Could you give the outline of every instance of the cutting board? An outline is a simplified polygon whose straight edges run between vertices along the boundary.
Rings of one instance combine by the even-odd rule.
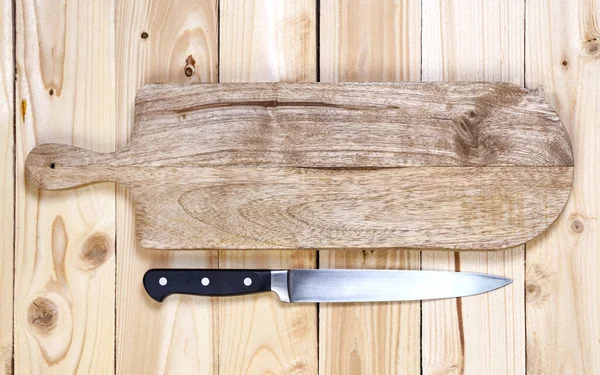
[[[539,234],[556,219],[568,199],[573,177],[573,155],[569,137],[556,112],[537,93],[506,83],[226,83],[193,85],[152,85],[143,87],[136,97],[134,130],[130,143],[118,152],[102,154],[67,145],[43,144],[34,148],[26,159],[26,176],[41,189],[65,189],[101,181],[115,181],[129,188],[136,202],[136,231],[143,247],[166,249],[279,249],[387,248],[496,249],[520,244]]]

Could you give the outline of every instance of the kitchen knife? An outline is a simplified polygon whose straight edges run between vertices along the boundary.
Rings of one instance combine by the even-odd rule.
[[[368,302],[421,300],[463,297],[488,292],[510,284],[512,280],[507,278],[484,274],[460,272],[392,270],[306,269],[280,270],[211,269],[153,269],[146,272],[142,281],[148,294],[159,303],[172,294],[186,294],[208,296],[232,296],[272,291],[276,293],[282,302]]]

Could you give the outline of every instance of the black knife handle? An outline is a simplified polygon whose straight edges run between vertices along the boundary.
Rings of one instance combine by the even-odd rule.
[[[162,302],[169,294],[186,294],[208,296],[231,296],[271,291],[271,270],[223,269],[151,269],[146,272],[143,278],[143,285],[150,297],[157,301]]]

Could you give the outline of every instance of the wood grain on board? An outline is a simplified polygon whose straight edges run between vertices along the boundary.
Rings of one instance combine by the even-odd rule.
[[[0,294],[2,298],[0,305],[0,375],[14,374],[12,366],[13,350],[12,338],[13,326],[13,266],[14,244],[14,176],[13,165],[14,159],[13,116],[14,107],[13,96],[14,92],[13,39],[12,5],[10,0],[0,0],[0,180],[3,184],[0,188],[0,216],[2,220],[0,226]]]
[[[499,249],[524,243],[546,228],[561,212],[570,190],[573,157],[568,136],[555,112],[535,94],[514,85],[495,83],[353,83],[251,83],[184,86],[149,86],[139,91],[136,103],[136,123],[131,142],[117,153],[99,154],[56,144],[38,145],[27,158],[27,177],[43,189],[60,189],[96,181],[117,181],[129,188],[137,202],[136,230],[143,246],[151,248],[257,249],[332,248],[406,248]],[[520,180],[528,175],[529,184]]]
[[[117,194],[117,285],[116,372],[120,374],[209,374],[218,372],[218,323],[216,306],[211,299],[182,296],[169,297],[161,305],[150,299],[142,288],[143,273],[150,268],[179,267],[217,268],[217,252],[156,251],[140,247],[135,234],[134,203],[129,191],[119,186]],[[216,0],[192,0],[175,2],[168,0],[144,0],[140,1],[117,1],[115,13],[116,43],[117,105],[116,109],[118,141],[120,148],[129,141],[133,127],[135,95],[141,86],[156,82],[186,84],[200,82],[213,82],[217,80],[218,48],[218,5]]]
[[[572,166],[572,153],[567,133],[553,109],[535,93],[510,84],[461,82],[457,83],[228,83],[193,85],[151,85],[143,87],[137,94],[135,127],[130,142],[116,153],[97,155],[58,149],[49,156],[49,146],[34,149],[33,156],[40,149],[40,159],[30,166],[39,168],[29,177],[47,177],[39,182],[46,189],[66,188],[76,183],[63,173],[63,167],[86,167],[87,177],[80,184],[94,182],[98,179],[109,178],[126,184],[138,176],[112,169],[113,176],[96,175],[94,167],[178,168],[236,166],[330,168],[377,168],[437,166]]]
[[[45,192],[26,182],[24,168],[26,154],[38,143],[57,142],[75,145],[100,152],[110,152],[115,150],[115,102],[113,1],[72,1],[46,5],[30,0],[16,1],[16,50],[17,86],[16,99],[19,111],[16,117],[16,237],[14,288],[14,373],[19,374],[42,373],[111,373],[114,367],[115,213],[114,184],[100,184],[71,191]]]
[[[422,252],[422,269],[435,269],[480,272],[505,276],[513,279],[513,284],[500,290],[468,298],[433,301],[423,301],[422,306],[422,359],[423,373],[509,374],[525,372],[524,302],[524,269],[523,246],[503,251],[458,253]],[[467,0],[435,1],[425,0],[423,4],[422,15],[422,68],[424,81],[449,80],[506,81],[519,85],[523,84],[524,2],[510,0],[494,1]],[[526,184],[529,177],[523,174],[519,183]]]
[[[564,2],[552,0],[543,2],[527,2],[526,63],[526,82],[528,87],[537,88],[553,105],[563,120],[572,138],[575,161],[574,181],[571,197],[563,213],[550,229],[527,245],[526,261],[527,371],[532,374],[574,373],[581,374],[600,374],[600,322],[597,315],[600,310],[600,279],[597,274],[600,267],[600,238],[599,231],[600,199],[598,193],[600,182],[600,129],[598,118],[600,111],[600,1],[594,0],[571,1],[567,7]]]
[[[258,0],[251,1],[221,0],[220,5],[220,63],[219,74],[221,82],[282,81],[314,81],[316,77],[316,2],[309,0],[288,0],[280,1]],[[219,300],[219,372],[226,374],[255,373],[286,374],[313,374],[317,372],[317,314],[316,305],[282,304],[275,294],[270,293],[265,295],[253,295]],[[316,251],[290,251],[219,251],[219,268],[316,268]],[[227,127],[235,129],[231,122]]]

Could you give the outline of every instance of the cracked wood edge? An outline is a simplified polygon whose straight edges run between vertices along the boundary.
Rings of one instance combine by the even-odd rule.
[[[143,274],[150,268],[188,267],[217,268],[217,251],[157,251],[141,247],[135,235],[134,203],[130,192],[122,187],[117,188],[117,285],[116,372],[124,374],[183,373],[214,374],[219,370],[218,345],[218,313],[215,301],[211,298],[200,298],[189,296],[171,296],[162,303],[155,302],[145,292],[142,285]],[[158,82],[184,85],[201,82],[216,82],[218,67],[218,4],[216,0],[182,1],[175,4],[169,0],[116,1],[117,123],[118,143],[121,147],[128,142],[133,128],[135,95],[141,86]]]
[[[513,278],[513,284],[502,289],[474,297],[434,301],[424,301],[422,305],[422,364],[424,373],[521,373],[525,372],[524,301],[524,253],[523,246],[501,251],[458,253],[422,252],[422,268],[490,273]],[[518,0],[484,1],[451,0],[442,2],[424,1],[423,6],[423,80],[461,80],[506,81],[523,86],[524,3]]]
[[[224,0],[220,2],[220,82],[283,81],[314,81],[316,77],[316,4],[315,0],[284,0],[280,1],[250,0],[246,1]],[[257,373],[287,374],[292,373],[304,373],[313,374],[317,372],[317,313],[315,304],[282,304],[274,294],[267,294],[236,297],[219,300],[219,372],[226,374]],[[316,268],[316,251],[289,250],[285,251],[219,251],[219,268]]]
[[[600,182],[600,139],[598,116],[600,106],[600,0],[571,1],[566,8],[561,0],[527,2],[526,67],[526,86],[538,89],[556,108],[571,135],[576,163],[571,197],[564,211],[550,230],[527,244],[526,263],[527,372],[533,374],[568,373],[592,374],[600,372],[600,349],[598,315],[600,308],[600,282],[597,274],[600,269],[600,240],[599,229],[600,199],[597,194]]]
[[[16,30],[17,100],[20,110],[16,125],[16,216],[14,308],[14,373],[111,373],[114,368],[114,308],[115,268],[114,245],[115,231],[114,184],[100,184],[72,191],[43,192],[25,181],[24,170],[25,155],[38,143],[51,142],[73,144],[100,152],[115,151],[114,110],[114,56],[113,1],[70,1],[66,3],[37,3],[31,0],[18,0],[16,4]]]

